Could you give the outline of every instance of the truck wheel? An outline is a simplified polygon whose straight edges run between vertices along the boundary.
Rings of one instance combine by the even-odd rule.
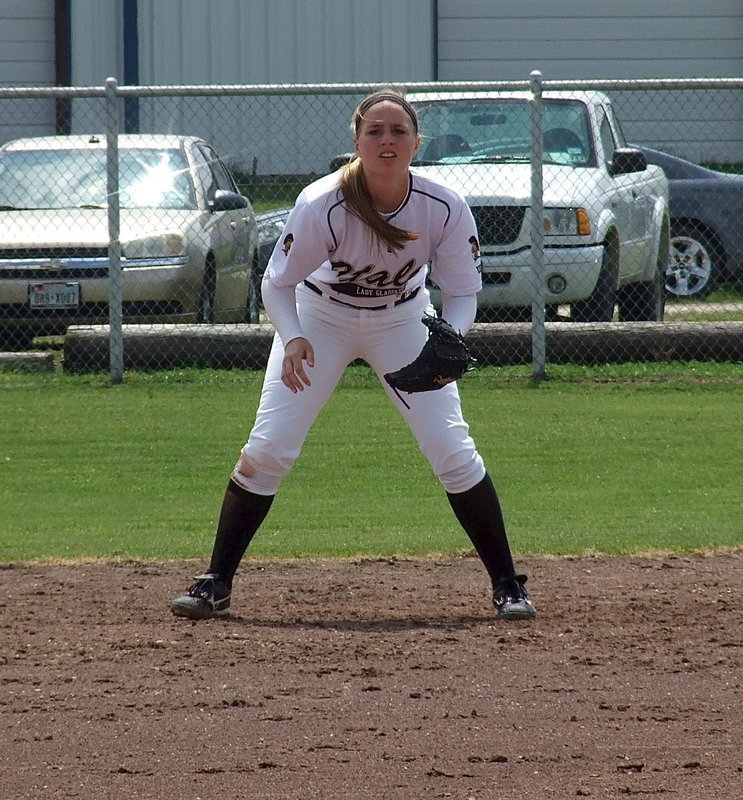
[[[630,284],[620,290],[618,301],[619,311],[619,320],[624,321],[663,321],[665,306],[664,274],[668,260],[668,230],[665,226],[659,245],[655,272],[653,280],[648,282]]]
[[[617,247],[614,240],[610,240],[605,244],[599,275],[593,292],[589,298],[572,303],[571,314],[572,321],[579,322],[608,322],[613,319],[616,296],[615,283],[617,260]]]

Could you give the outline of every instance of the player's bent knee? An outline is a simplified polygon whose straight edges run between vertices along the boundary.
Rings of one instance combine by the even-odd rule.
[[[254,481],[259,476],[259,471],[253,461],[248,456],[243,453],[238,460],[231,475],[232,481],[242,488],[249,491],[255,491],[256,485]]]
[[[235,467],[235,472],[239,474],[240,477],[249,479],[255,476],[256,472],[256,468],[251,459],[242,453]]]
[[[455,494],[467,491],[481,481],[485,474],[485,466],[479,454],[475,453],[473,458],[462,465],[438,475],[440,481],[447,492]]]
[[[247,446],[243,450],[230,478],[239,486],[257,494],[276,494],[283,478],[289,470],[291,464],[280,463],[268,454],[252,448],[248,454]]]

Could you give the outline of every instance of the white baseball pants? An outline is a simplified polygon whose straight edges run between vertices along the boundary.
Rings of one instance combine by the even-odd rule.
[[[299,455],[306,437],[318,414],[334,390],[348,365],[358,358],[366,361],[377,374],[383,387],[404,418],[436,475],[449,493],[465,492],[481,481],[485,474],[485,467],[462,415],[457,383],[451,383],[437,391],[404,395],[411,409],[406,409],[382,377],[385,373],[394,371],[411,362],[420,352],[427,338],[427,328],[420,322],[424,312],[433,313],[428,293],[422,289],[415,298],[396,307],[380,310],[363,310],[337,303],[301,285],[297,287],[297,309],[304,334],[314,348],[316,367],[306,369],[312,385],[295,394],[281,382],[283,343],[275,336],[270,354],[255,423],[232,477],[237,484],[256,494],[273,495]],[[359,436],[364,437],[363,425],[359,426]],[[364,408],[359,410],[359,419],[363,420]]]

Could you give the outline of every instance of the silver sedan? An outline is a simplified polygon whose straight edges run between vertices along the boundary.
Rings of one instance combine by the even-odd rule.
[[[257,261],[258,241],[256,220],[249,200],[239,194],[232,175],[209,144],[196,137],[134,134],[119,136],[120,233],[123,283],[124,322],[245,322],[250,300],[250,273]],[[26,347],[35,334],[62,333],[68,325],[108,321],[109,275],[105,137],[74,135],[20,139],[6,143],[0,151],[0,338],[6,346]]]

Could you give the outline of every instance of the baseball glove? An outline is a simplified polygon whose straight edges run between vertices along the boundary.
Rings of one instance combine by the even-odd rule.
[[[470,365],[474,360],[470,355],[463,337],[450,325],[444,320],[435,316],[424,316],[422,322],[429,330],[429,337],[419,355],[409,364],[394,372],[385,374],[384,378],[407,408],[410,408],[401,396],[399,392],[413,393],[437,390],[450,383],[459,379],[470,369]]]

